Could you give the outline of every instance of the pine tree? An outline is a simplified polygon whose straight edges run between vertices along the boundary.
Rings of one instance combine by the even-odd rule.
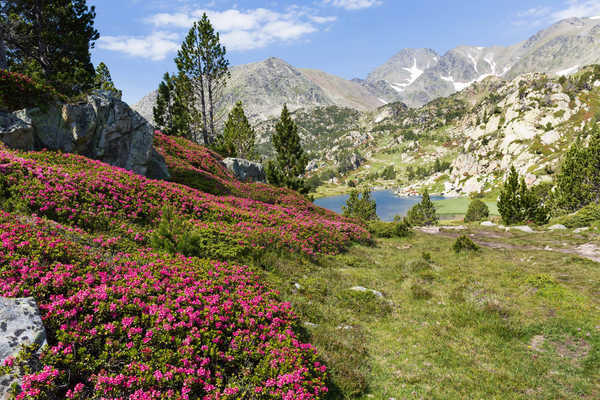
[[[574,212],[591,203],[600,201],[600,124],[596,124],[591,130],[585,130],[584,135],[589,135],[589,142],[586,147],[583,140],[579,139],[574,143],[566,154],[559,173],[556,179],[556,183],[555,202],[560,212]]]
[[[229,61],[225,58],[226,50],[220,43],[220,36],[214,30],[205,12],[200,21],[195,22],[185,39],[175,59],[179,72],[186,77],[190,84],[190,90],[196,100],[190,102],[188,112],[194,133],[201,132],[203,142],[207,145],[212,144],[216,137],[215,122],[218,118],[217,111],[217,106],[221,100],[221,92],[229,76]],[[200,103],[200,109],[195,105]]]
[[[284,186],[302,193],[306,192],[304,181],[301,176],[305,173],[305,169],[308,161],[300,142],[297,125],[292,120],[286,105],[284,104],[280,118],[275,127],[276,131],[273,136],[272,140],[276,153],[276,160],[268,162],[266,170],[267,180],[271,183],[277,186]]]
[[[435,207],[431,200],[427,188],[423,193],[421,202],[416,204],[408,211],[406,220],[412,225],[417,226],[421,226],[436,225],[439,220]]]
[[[376,211],[376,201],[371,197],[371,188],[364,188],[361,194],[356,188],[352,190],[344,206],[342,206],[344,216],[360,219],[364,221],[368,221],[379,220]]]
[[[226,157],[236,157],[251,160],[258,160],[258,155],[255,148],[256,135],[247,118],[244,112],[241,100],[234,107],[229,114],[228,119],[225,124],[224,131],[220,141],[216,147],[220,154]]]
[[[85,0],[7,0],[2,2],[0,9],[0,35],[7,49],[7,63],[11,71],[24,73],[36,79],[44,80],[53,85],[66,94],[73,94],[92,87],[95,73],[90,57],[90,50],[99,36],[93,25],[95,17],[95,10],[93,6],[88,8]]]
[[[109,70],[106,64],[101,61],[96,68],[96,72],[94,80],[94,88],[99,90],[112,92],[114,95],[120,99],[122,95],[122,91],[116,88],[113,81]]]
[[[163,75],[163,80],[159,85],[156,103],[153,109],[153,115],[155,126],[165,134],[175,136],[182,136],[187,138],[191,138],[189,126],[189,109],[188,105],[191,101],[190,96],[189,84],[183,76],[170,75],[168,72]]]
[[[509,175],[500,193],[498,204],[498,209],[502,218],[504,223],[508,225],[519,223],[532,221],[538,224],[543,224],[547,223],[549,216],[548,209],[537,196],[534,191],[528,188],[523,177],[519,179],[519,175],[512,165]]]

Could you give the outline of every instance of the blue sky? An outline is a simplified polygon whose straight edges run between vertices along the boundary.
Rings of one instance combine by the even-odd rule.
[[[384,62],[402,48],[431,48],[441,54],[459,45],[489,46],[515,44],[556,21],[567,17],[600,15],[600,0],[313,0],[306,1],[248,0],[211,0],[89,0],[88,4],[96,6],[96,26],[102,36],[92,52],[94,64],[103,61],[108,64],[115,82],[124,92],[124,100],[132,104],[157,87],[165,71],[175,71],[173,57],[193,21],[206,11],[228,50],[228,57],[232,65],[259,61],[271,56],[279,57],[298,67],[319,69],[349,79],[356,77],[364,78],[373,69]]]

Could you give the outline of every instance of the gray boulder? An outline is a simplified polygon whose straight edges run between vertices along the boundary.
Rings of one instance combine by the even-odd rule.
[[[34,149],[34,141],[33,128],[31,125],[20,119],[11,113],[0,111],[0,141],[12,148],[16,148],[29,151]]]
[[[46,345],[46,334],[36,302],[33,298],[4,298],[0,297],[0,365],[4,365],[4,361],[9,357],[16,357],[24,346],[34,344],[42,346]],[[5,375],[0,377],[0,400],[9,399],[8,392],[17,377]]]
[[[241,181],[248,182],[266,182],[266,177],[263,165],[259,163],[239,158],[224,158],[223,163],[229,170],[233,172],[236,178]]]
[[[22,122],[14,122],[9,126],[30,126],[33,130],[33,149],[47,149],[79,154],[156,179],[166,179],[170,178],[164,159],[153,148],[154,129],[144,118],[110,92],[97,91],[87,97],[86,101],[73,104],[50,104],[42,110],[39,108],[20,110],[11,115]],[[30,151],[25,138],[22,143],[15,141],[3,141],[11,147]]]

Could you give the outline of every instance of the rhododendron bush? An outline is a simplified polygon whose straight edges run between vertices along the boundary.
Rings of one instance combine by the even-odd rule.
[[[270,247],[302,252],[309,255],[317,253],[335,253],[352,240],[367,240],[369,236],[365,229],[330,212],[313,212],[314,206],[302,205],[270,204],[248,198],[231,196],[216,196],[175,183],[151,180],[131,172],[77,155],[46,152],[18,153],[0,147],[0,201],[20,211],[33,212],[57,221],[80,227],[88,231],[104,231],[130,239],[139,244],[146,244],[152,229],[157,226],[164,206],[171,206],[176,213],[186,218],[199,230],[205,229],[218,232],[247,247],[258,248]]]
[[[313,346],[298,341],[292,330],[295,318],[288,304],[277,302],[272,293],[261,286],[248,268],[175,255],[157,254],[146,248],[130,253],[116,252],[112,244],[96,240],[77,229],[63,227],[36,217],[19,217],[0,211],[0,296],[34,296],[38,302],[50,344],[41,354],[42,369],[24,377],[19,399],[73,398],[189,399],[268,398],[313,399],[325,392],[325,367],[319,363]],[[10,358],[4,364],[14,367],[19,363]]]
[[[191,176],[196,174],[218,183],[227,195],[214,195],[174,182],[156,181],[81,156],[44,151],[27,153],[9,150],[0,144],[0,259],[0,296],[15,297],[33,296],[38,303],[49,341],[39,356],[32,352],[6,360],[0,375],[7,371],[24,375],[17,399],[319,399],[326,393],[326,368],[319,361],[314,347],[297,339],[293,329],[297,322],[289,304],[278,301],[275,293],[262,286],[250,268],[225,262],[226,254],[239,254],[238,249],[260,252],[264,249],[298,252],[308,256],[338,252],[351,242],[370,240],[367,230],[349,220],[319,208],[293,192],[264,185],[238,182],[221,164],[217,155],[203,148],[157,134],[157,140],[169,163],[176,163]],[[185,257],[176,242],[184,230],[193,243],[216,242],[212,252],[192,251],[198,257]],[[40,368],[24,368],[33,360]]]

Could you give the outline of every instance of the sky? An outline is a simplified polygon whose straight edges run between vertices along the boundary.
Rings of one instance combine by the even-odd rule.
[[[192,23],[206,12],[225,45],[231,66],[264,60],[269,57],[278,57],[297,67],[318,69],[348,79],[364,77],[403,48],[430,48],[441,54],[460,45],[486,46],[515,44],[557,21],[566,18],[600,15],[600,0],[307,0],[210,0],[88,0],[88,5],[96,6],[95,26],[101,36],[92,49],[93,64],[103,61],[108,65],[114,82],[123,92],[123,99],[132,105],[157,87],[164,73],[176,71],[173,59]]]

